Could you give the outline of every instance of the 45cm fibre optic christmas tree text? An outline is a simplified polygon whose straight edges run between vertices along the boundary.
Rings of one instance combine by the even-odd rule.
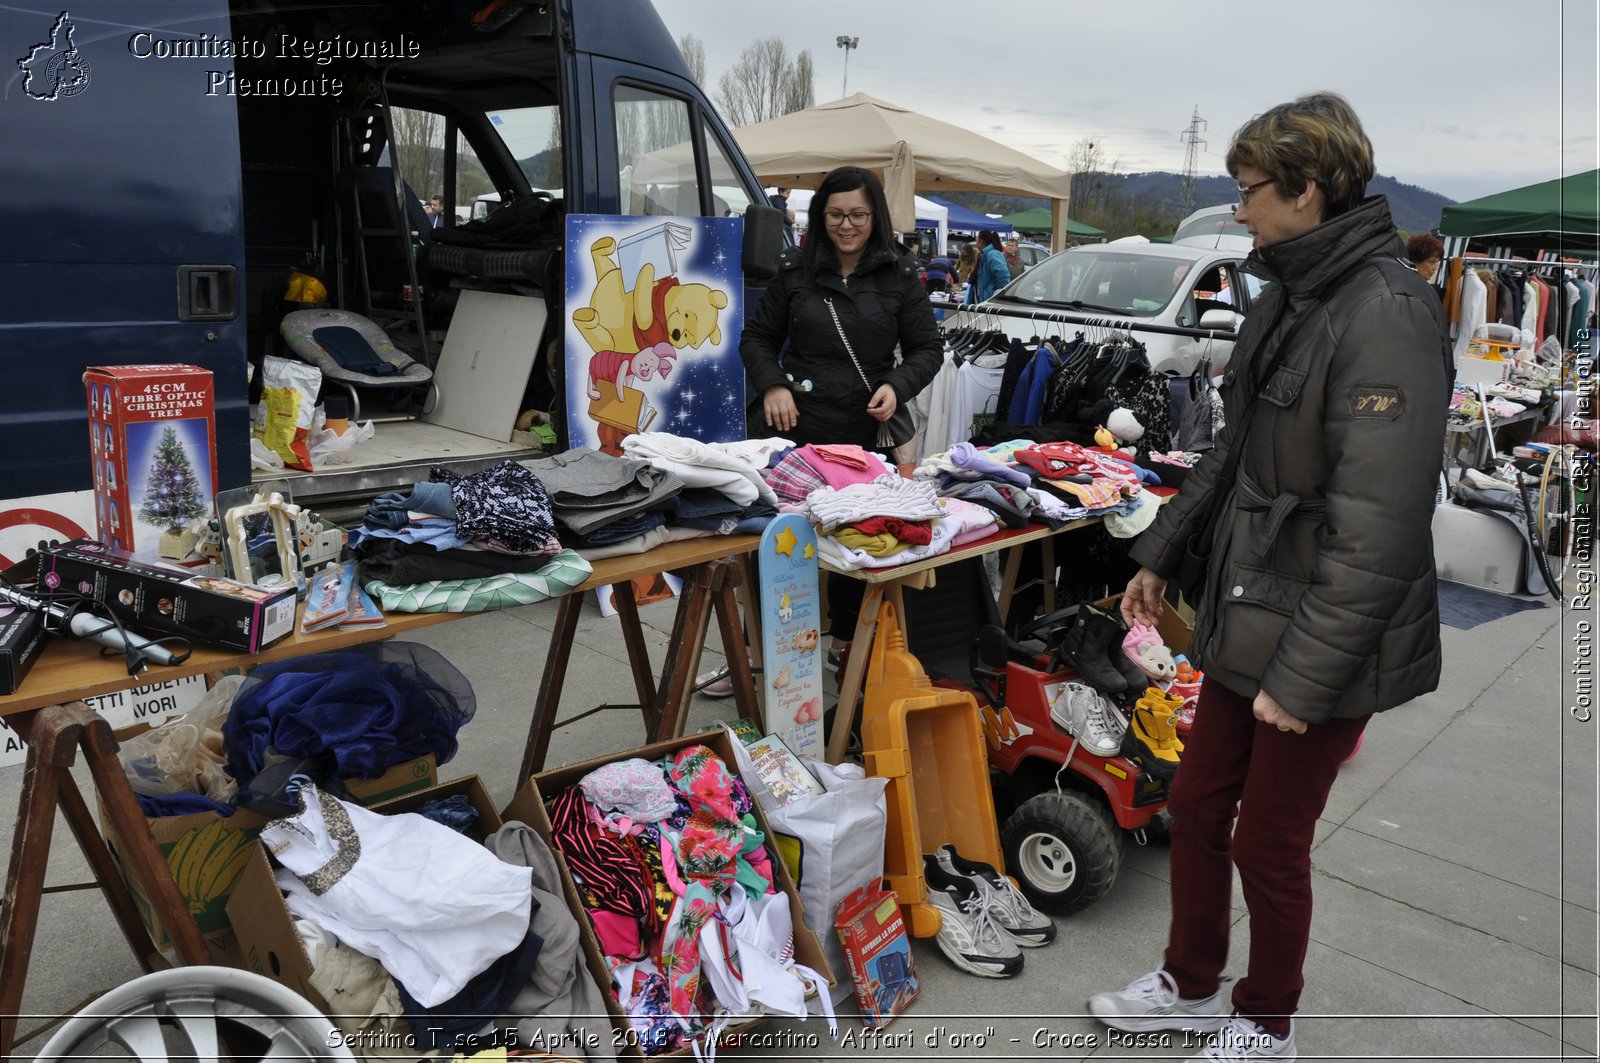
[[[139,511],[140,518],[150,524],[162,527],[172,534],[180,534],[188,524],[206,514],[207,508],[200,494],[194,467],[174,427],[166,425],[152,460],[144,498]]]

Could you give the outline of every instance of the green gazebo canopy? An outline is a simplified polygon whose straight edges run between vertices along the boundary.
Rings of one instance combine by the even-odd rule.
[[[1047,233],[1051,231],[1051,213],[1049,207],[1038,207],[1025,211],[1003,216],[1000,220],[1009,224],[1019,231]],[[1067,222],[1067,236],[1088,239],[1102,239],[1107,235],[1104,231],[1069,218]]]
[[[1600,246],[1600,170],[1594,170],[1499,193],[1444,208],[1440,228],[1441,236],[1466,237],[1518,250],[1544,249],[1594,253]]]

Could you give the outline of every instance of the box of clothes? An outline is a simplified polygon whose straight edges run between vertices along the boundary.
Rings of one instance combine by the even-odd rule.
[[[301,789],[309,784],[360,806],[388,801],[435,785],[438,764],[450,761],[457,748],[457,731],[475,714],[475,699],[468,681],[433,649],[399,640],[262,664],[248,676],[227,676],[217,682],[190,712],[151,729],[143,724],[118,732],[119,758],[151,830],[203,934],[227,947],[227,900],[258,834],[270,823],[302,807]],[[150,907],[144,884],[128,874],[129,886],[158,944],[167,940]],[[114,854],[126,847],[102,808],[103,829]]]
[[[505,818],[529,823],[555,854],[566,900],[579,925],[588,974],[610,1014],[620,1057],[709,1055],[718,1043],[729,1043],[764,1014],[806,1017],[808,999],[833,1023],[828,990],[836,978],[806,921],[797,888],[772,844],[767,822],[738,774],[726,731],[665,741],[534,775],[503,812]]]

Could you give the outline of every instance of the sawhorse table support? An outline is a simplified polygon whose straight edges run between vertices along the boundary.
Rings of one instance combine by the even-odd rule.
[[[762,724],[761,708],[755,695],[749,655],[736,597],[744,578],[744,567],[738,556],[697,560],[687,565],[664,666],[658,682],[653,673],[630,579],[635,573],[602,571],[600,562],[590,580],[560,599],[519,774],[521,781],[544,769],[553,730],[581,720],[598,709],[590,710],[558,723],[556,719],[585,592],[596,586],[611,584],[643,719],[646,743],[676,736],[684,727],[695,675],[714,611],[721,632],[738,712]]]
[[[63,813],[135,957],[146,973],[169,966],[150,936],[70,771],[80,748],[107,813],[128,850],[121,855],[143,883],[180,959],[187,964],[210,964],[211,954],[155,843],[116,753],[117,745],[108,722],[79,701],[11,716],[6,720],[29,744],[0,922],[0,1059],[11,1058],[38,918],[56,812]]]

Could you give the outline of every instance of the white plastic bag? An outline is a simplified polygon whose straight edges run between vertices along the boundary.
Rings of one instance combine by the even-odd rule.
[[[795,879],[805,910],[806,923],[816,936],[838,981],[831,996],[836,1004],[852,993],[846,962],[834,928],[834,914],[839,903],[853,890],[882,878],[887,819],[886,778],[868,778],[857,765],[832,766],[818,760],[803,759],[803,763],[821,781],[827,792],[779,803],[764,786],[740,739],[728,730],[741,777],[760,806],[774,835],[773,842]]]
[[[133,791],[154,798],[180,793],[200,793],[222,803],[233,799],[238,784],[225,772],[221,730],[235,696],[246,679],[241,674],[222,678],[185,716],[172,719],[119,744],[118,755]]]
[[[375,428],[370,420],[364,424],[350,424],[342,434],[333,431],[327,427],[324,407],[319,406],[315,409],[310,436],[310,456],[314,466],[350,463],[355,446],[375,436]]]

